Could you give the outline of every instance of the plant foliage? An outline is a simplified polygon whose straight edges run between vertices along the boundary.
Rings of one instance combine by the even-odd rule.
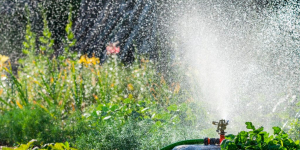
[[[264,127],[259,127],[257,130],[251,122],[246,122],[246,128],[252,131],[242,131],[237,134],[239,135],[234,135],[230,134],[225,137],[226,139],[222,142],[221,146],[222,150],[236,150],[238,149],[243,150],[247,149],[262,150],[296,150],[300,149],[299,140],[295,141],[289,138],[287,133],[286,133],[278,127],[273,127],[274,133],[274,135],[271,135],[265,131],[263,131]]]

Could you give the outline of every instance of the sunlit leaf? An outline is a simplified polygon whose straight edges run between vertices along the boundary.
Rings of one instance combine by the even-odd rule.
[[[281,132],[281,128],[277,127],[273,127],[274,133],[276,135],[277,135]]]
[[[246,128],[249,129],[255,130],[255,128],[253,124],[251,123],[253,122],[246,122],[245,125],[246,123]]]
[[[167,109],[170,111],[177,111],[177,105],[175,104],[171,104],[173,105],[170,105]]]

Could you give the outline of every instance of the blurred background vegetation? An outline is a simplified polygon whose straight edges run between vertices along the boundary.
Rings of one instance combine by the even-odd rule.
[[[178,58],[184,51],[175,51],[176,31],[171,30],[170,25],[174,23],[180,14],[181,8],[186,6],[191,1],[156,1],[155,5],[151,5],[151,9],[145,5],[152,1],[132,1],[125,10],[129,12],[137,9],[136,15],[145,20],[149,20],[156,23],[143,30],[138,30],[148,23],[136,21],[134,25],[125,21],[120,25],[130,27],[130,31],[126,35],[110,34],[111,38],[105,38],[101,44],[94,49],[92,45],[85,45],[90,42],[98,43],[99,39],[84,40],[80,41],[83,35],[91,35],[96,28],[104,24],[87,24],[83,26],[77,25],[85,19],[93,23],[101,14],[99,10],[93,17],[93,11],[98,9],[87,10],[93,1],[68,0],[64,1],[57,0],[43,1],[19,0],[15,1],[5,0],[0,0],[0,54],[9,57],[9,61],[0,62],[1,79],[0,92],[0,107],[1,111],[0,124],[0,144],[14,146],[20,143],[26,143],[33,139],[38,139],[37,145],[55,142],[69,142],[71,146],[81,149],[157,149],[173,142],[187,138],[191,139],[207,136],[216,136],[214,129],[208,126],[213,114],[208,115],[204,104],[197,102],[203,95],[194,95],[193,91],[201,91],[200,86],[190,86],[188,81],[193,77],[186,75],[188,65],[183,60]],[[246,3],[240,2],[224,2],[218,0],[214,3],[222,3],[225,10],[230,10],[232,5],[250,9],[254,18],[269,12],[278,12],[283,8],[291,4],[284,0],[268,1],[251,0]],[[299,138],[298,117],[299,107],[290,107],[287,112],[278,110],[271,114],[265,110],[255,115],[261,118],[269,117],[274,125],[283,124],[289,119],[290,129],[290,134],[295,139]],[[118,41],[118,37],[123,37],[120,45],[126,54],[106,55],[105,49],[108,43]],[[279,28],[280,34],[297,39],[297,34],[286,28]],[[107,28],[111,26],[118,30],[118,19],[109,18],[113,25],[105,22]],[[247,110],[247,104],[253,100],[247,97],[241,103],[241,110]],[[261,54],[266,58],[270,55],[278,55],[273,49]],[[242,114],[236,111],[236,121],[252,114]],[[106,28],[102,28],[97,35],[107,37]],[[275,60],[262,62],[266,67],[270,66]],[[173,12],[166,12],[172,7],[178,7],[179,11]],[[150,14],[143,18],[143,10],[149,10]],[[247,49],[239,49],[240,53],[248,54]],[[291,105],[300,105],[293,98]],[[151,43],[144,42],[150,38],[155,42]],[[220,20],[230,17],[225,14]],[[154,35],[144,30],[153,30]],[[81,45],[72,45],[73,40]],[[159,16],[151,19],[153,13]],[[117,11],[117,6],[109,8]],[[132,28],[136,25],[140,25],[138,29]],[[103,5],[110,1],[101,1]],[[269,70],[276,72],[276,67]],[[123,59],[127,55],[131,59]],[[137,31],[141,36],[135,36]],[[262,97],[259,101],[266,101]],[[28,5],[28,11],[24,8]],[[99,5],[93,8],[103,7]],[[155,31],[153,27],[157,27]]]

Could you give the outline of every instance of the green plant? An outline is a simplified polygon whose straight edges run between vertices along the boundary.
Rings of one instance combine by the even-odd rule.
[[[236,136],[231,134],[226,136],[226,139],[222,142],[221,147],[224,150],[226,149],[231,150],[242,149],[240,150],[246,149],[267,150],[296,150],[300,149],[299,140],[295,141],[291,140],[293,139],[288,138],[288,134],[286,133],[278,127],[273,127],[274,133],[274,135],[269,136],[269,132],[263,131],[264,127],[259,127],[257,130],[251,122],[246,122],[246,128],[251,130],[253,131],[246,132],[248,131],[243,131],[239,132]]]
[[[34,139],[30,141],[26,144],[22,144],[19,146],[15,148],[3,147],[1,148],[4,150],[31,150],[35,149],[44,150],[75,150],[77,149],[73,148],[70,147],[68,142],[62,143],[57,143],[51,144],[53,143],[42,145],[44,146],[40,146],[40,149],[38,146],[34,145],[34,144],[38,141]]]

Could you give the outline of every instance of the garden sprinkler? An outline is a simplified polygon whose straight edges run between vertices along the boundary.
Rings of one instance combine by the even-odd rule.
[[[219,121],[220,122],[214,121],[212,123],[213,125],[217,125],[217,130],[215,130],[220,134],[220,138],[207,138],[207,137],[203,139],[196,139],[180,141],[169,145],[161,149],[162,150],[180,150],[181,148],[188,149],[194,149],[199,147],[201,150],[203,147],[199,144],[203,144],[206,146],[210,145],[209,149],[210,148],[215,149],[211,147],[213,146],[221,148],[219,146],[225,138],[225,131],[227,124],[228,126],[229,121],[225,121],[225,119],[223,119]],[[203,148],[205,149],[207,149],[207,148]],[[178,145],[178,149],[177,147]],[[184,147],[181,147],[182,146]],[[192,147],[189,147],[190,146]]]
[[[204,141],[204,145],[210,145],[221,144],[221,142],[225,139],[225,135],[226,131],[225,133],[226,126],[227,126],[229,121],[225,121],[225,119],[220,120],[219,122],[215,121],[212,122],[213,125],[217,125],[217,128],[216,133],[217,131],[220,136],[220,138],[205,138]]]
[[[225,138],[225,134],[226,132],[225,131],[227,124],[228,126],[229,120],[225,121],[225,119],[223,119],[218,122],[214,121],[212,123],[213,125],[217,125],[217,130],[215,131],[219,133],[217,134],[220,134],[220,144]]]

